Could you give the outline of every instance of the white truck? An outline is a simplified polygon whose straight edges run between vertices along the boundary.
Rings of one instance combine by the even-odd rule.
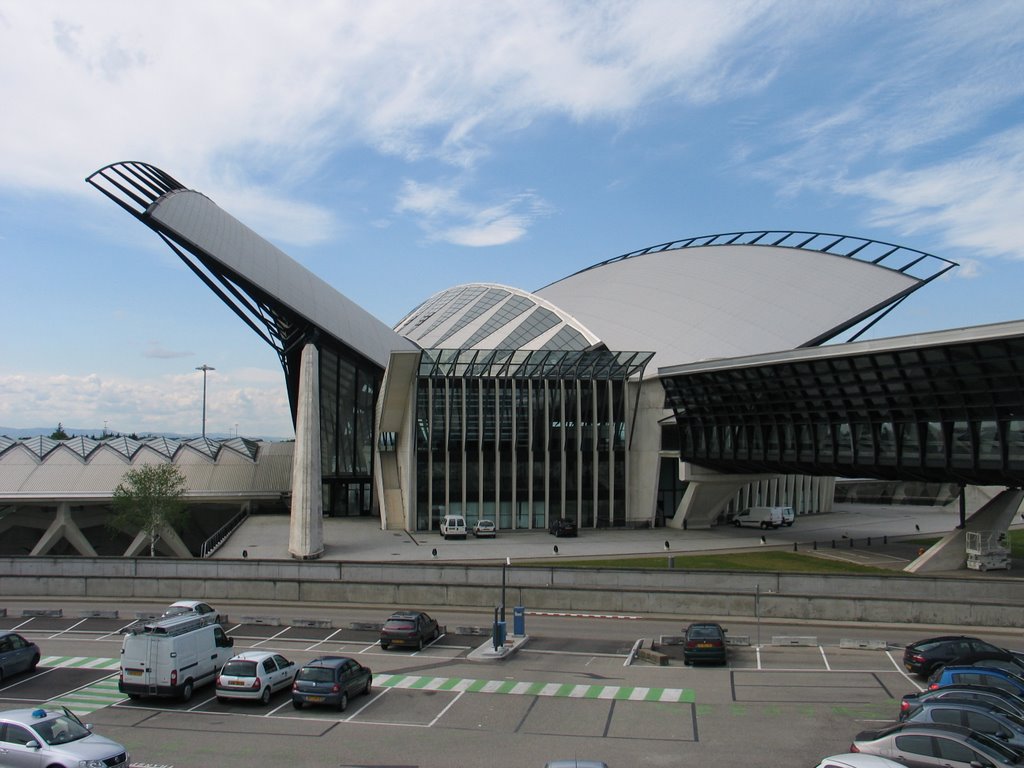
[[[783,507],[756,506],[745,509],[736,514],[732,521],[736,527],[747,526],[754,526],[763,529],[776,528],[784,524]]]
[[[228,637],[220,625],[206,623],[202,617],[185,615],[150,622],[135,630],[129,630],[123,640],[120,659],[119,690],[135,700],[143,696],[172,696],[187,702],[196,688],[214,682],[221,667],[232,655],[233,639]]]

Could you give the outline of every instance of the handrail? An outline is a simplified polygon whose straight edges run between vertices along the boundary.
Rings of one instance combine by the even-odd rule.
[[[216,552],[226,541],[230,536],[245,520],[249,515],[249,511],[247,507],[242,509],[212,535],[205,540],[201,546],[200,553],[200,558],[207,558]]]

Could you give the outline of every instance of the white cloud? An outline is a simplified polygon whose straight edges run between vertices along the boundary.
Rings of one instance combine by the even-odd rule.
[[[201,431],[202,389],[191,374],[138,379],[107,377],[96,374],[83,376],[0,375],[0,424],[11,426],[45,426],[59,422],[67,426],[101,430],[105,424],[111,431],[127,433]],[[227,375],[210,374],[207,401],[207,432],[230,433],[237,427],[241,435],[291,437],[292,431],[287,396],[280,372],[271,372],[258,369],[242,369]]]

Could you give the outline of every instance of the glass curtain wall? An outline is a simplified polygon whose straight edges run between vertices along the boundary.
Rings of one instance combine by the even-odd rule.
[[[372,512],[374,425],[374,408],[381,381],[381,372],[376,367],[355,361],[332,348],[321,347],[319,351],[320,368],[321,442],[321,466],[323,485],[323,506],[325,514],[336,516],[366,516]]]
[[[566,516],[585,528],[623,526],[626,519],[626,389],[624,379],[554,379],[490,376],[424,376],[422,367],[416,386],[416,529],[435,530],[443,514],[462,513],[471,527],[480,518],[494,519],[500,528],[546,528],[552,518]]]

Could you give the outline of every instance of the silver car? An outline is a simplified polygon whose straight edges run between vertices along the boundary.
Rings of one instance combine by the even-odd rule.
[[[92,732],[91,726],[85,725],[69,709],[53,710],[36,708],[11,710],[0,712],[0,765],[17,767],[61,765],[79,768],[127,768],[130,764],[130,755],[123,745]]]
[[[17,673],[34,671],[40,660],[40,649],[36,644],[11,631],[0,631],[0,682]]]
[[[860,732],[855,738],[850,751],[873,754],[888,758],[911,768],[976,768],[980,766],[1024,766],[1024,754],[996,738],[959,726],[903,722],[880,730]]]

